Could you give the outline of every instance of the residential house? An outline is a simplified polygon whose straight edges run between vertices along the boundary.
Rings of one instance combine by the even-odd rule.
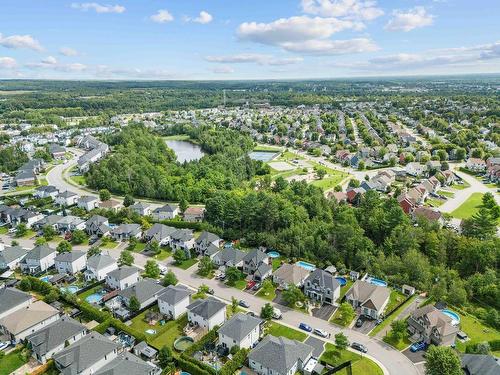
[[[441,212],[437,210],[433,209],[429,207],[422,206],[420,207],[416,207],[412,212],[412,216],[415,221],[418,217],[422,217],[430,221],[438,223],[442,228],[443,224],[444,226],[445,220]]]
[[[205,209],[204,207],[189,207],[184,211],[183,216],[184,221],[191,222],[200,222],[202,221],[204,217]]]
[[[55,267],[58,273],[63,274],[67,273],[72,275],[85,269],[86,265],[86,253],[82,251],[72,251],[59,254],[54,259],[55,263]]]
[[[19,246],[7,246],[2,249],[3,245],[0,248],[0,270],[13,270],[19,267],[22,261],[27,255],[27,250]]]
[[[412,176],[417,177],[424,175],[426,172],[426,166],[421,164],[417,162],[410,162],[405,166],[406,173]]]
[[[124,241],[129,240],[132,238],[136,238],[136,239],[140,238],[142,233],[140,224],[131,223],[133,224],[122,224],[116,227],[112,228],[111,233],[112,238],[118,241]]]
[[[32,356],[39,362],[44,364],[56,354],[62,351],[66,346],[74,343],[82,338],[90,332],[85,326],[73,319],[67,316],[62,316],[61,318],[38,331],[27,336],[26,339],[30,346],[32,352]]]
[[[53,143],[48,146],[49,153],[53,156],[52,157],[55,159],[59,160],[64,158],[66,154],[66,149],[58,144]]]
[[[480,354],[464,354],[461,358],[461,365],[464,375],[500,375],[500,362],[497,358],[492,355]]]
[[[266,279],[266,278],[271,277],[273,269],[271,264],[268,264],[263,262],[259,264],[259,265],[253,274],[253,280],[258,281],[256,282],[261,282]]]
[[[33,296],[29,293],[23,292],[15,288],[7,287],[4,285],[0,287],[0,319],[5,317],[16,311],[26,307],[31,304],[34,300]]]
[[[169,285],[158,297],[158,304],[160,312],[164,315],[172,318],[173,319],[178,319],[182,315],[187,312],[187,307],[190,303],[190,297],[192,293],[188,288],[182,285]]]
[[[357,280],[347,292],[345,296],[346,300],[355,308],[359,308],[361,313],[374,319],[379,319],[383,313],[389,301],[390,294],[390,290],[386,287],[375,285],[371,283],[359,280]]]
[[[18,171],[14,178],[14,179],[16,186],[28,186],[35,185],[35,184],[37,180],[36,176],[34,172],[29,170],[22,170]]]
[[[300,288],[302,287],[307,277],[309,276],[310,272],[304,268],[295,264],[283,263],[272,275],[274,284],[277,284],[280,289],[288,289],[289,285],[294,285]]]
[[[441,162],[438,160],[429,160],[426,164],[427,170],[430,171],[434,170],[435,171],[440,171],[441,169]]]
[[[49,185],[43,185],[36,188],[33,194],[34,197],[42,199],[46,198],[50,198],[55,199],[59,193],[59,191],[55,186]]]
[[[311,299],[321,303],[334,304],[336,300],[340,297],[340,284],[337,279],[335,279],[333,275],[321,269],[317,268],[304,280],[304,294]]]
[[[221,243],[222,241],[220,237],[212,233],[204,230],[196,240],[195,248],[197,253],[200,255],[209,255],[209,254],[213,255],[216,251],[220,250]]]
[[[121,203],[115,200],[111,199],[108,200],[99,202],[98,207],[99,208],[116,212],[121,205]]]
[[[220,327],[218,331],[219,339],[219,344],[228,349],[229,350],[235,346],[241,349],[249,349],[254,347],[260,339],[261,331],[261,327],[264,321],[262,319],[246,314],[238,313],[234,315]]]
[[[195,240],[193,230],[189,229],[178,229],[169,236],[171,237],[170,246],[174,251],[181,250],[185,252],[186,256],[191,257],[190,250],[194,248],[195,244]]]
[[[98,207],[99,200],[97,197],[93,196],[81,196],[77,201],[77,206],[82,209],[89,211]]]
[[[155,223],[151,228],[144,232],[144,239],[148,242],[154,241],[158,242],[161,246],[165,246],[169,244],[171,240],[172,233],[176,232],[177,228],[172,227],[164,225],[165,224]]]
[[[151,362],[147,362],[132,353],[126,351],[121,353],[115,358],[94,373],[96,375],[120,375],[124,374],[131,375],[160,375],[163,370]]]
[[[84,230],[85,228],[85,221],[79,217],[71,215],[66,215],[68,216],[61,216],[59,220],[57,221],[56,226],[56,230],[60,232],[61,233],[72,232],[76,230]]]
[[[147,216],[151,215],[151,206],[148,204],[142,202],[138,202],[134,204],[130,206],[129,205],[129,209],[141,216]]]
[[[454,345],[459,328],[454,324],[453,319],[432,305],[427,305],[413,311],[407,321],[409,332],[419,340],[430,344],[448,346]]]
[[[270,262],[269,257],[267,254],[258,249],[253,249],[245,255],[243,259],[244,263],[243,264],[243,271],[247,274],[253,274],[259,267],[263,263],[269,265]]]
[[[240,250],[230,247],[232,248],[225,248],[220,251],[214,255],[212,259],[214,264],[220,267],[224,266],[227,267],[232,267],[243,268],[243,260],[246,255],[246,253]]]
[[[165,220],[169,220],[173,219],[179,215],[180,211],[178,205],[174,205],[168,204],[167,205],[160,207],[157,208],[152,211],[152,216],[154,220],[159,221]]]
[[[112,341],[96,332],[93,332],[85,336],[54,355],[53,357],[56,369],[63,375],[89,375],[94,374],[99,370],[114,360],[118,355],[121,345]]]
[[[104,236],[110,234],[111,230],[109,226],[109,222],[107,218],[99,215],[94,215],[88,219],[85,223],[85,231],[90,235]]]
[[[486,162],[483,160],[479,158],[468,158],[467,162],[466,163],[466,168],[472,171],[477,172],[481,172],[486,170]]]
[[[97,147],[80,156],[77,162],[78,168],[81,173],[86,173],[89,169],[91,164],[96,162],[105,156],[109,150],[109,146],[103,143],[99,143],[101,144]]]
[[[59,319],[59,311],[46,303],[42,301],[36,301],[16,310],[0,319],[0,331],[9,337],[9,340],[18,343],[25,339],[29,335],[36,332]]]
[[[55,199],[55,203],[58,205],[63,206],[71,206],[76,204],[79,197],[76,193],[68,191],[65,191],[58,194]]]
[[[127,288],[132,285],[136,284],[140,279],[139,271],[136,267],[128,266],[122,266],[110,272],[106,276],[106,284],[110,289],[123,290]]]
[[[311,346],[301,342],[283,337],[276,337],[271,335],[267,335],[259,342],[255,348],[251,350],[248,356],[249,367],[259,375],[292,375],[302,371],[303,367],[312,356],[314,348]]]
[[[27,253],[20,265],[21,269],[24,273],[35,274],[47,271],[47,270],[55,265],[55,258],[57,254],[56,250],[50,247],[46,244],[36,246],[31,250]]]
[[[145,278],[126,288],[117,293],[128,308],[130,305],[130,300],[133,296],[137,299],[140,305],[140,310],[151,305],[157,301],[159,295],[162,294],[165,288],[154,280]]]
[[[87,261],[86,269],[84,273],[85,279],[88,281],[95,280],[100,281],[105,280],[107,274],[119,268],[118,267],[116,260],[110,256],[106,254],[96,254],[88,258]]]
[[[205,329],[210,330],[217,326],[222,325],[226,319],[226,304],[213,298],[197,299],[188,306],[187,305],[188,317],[189,322]]]

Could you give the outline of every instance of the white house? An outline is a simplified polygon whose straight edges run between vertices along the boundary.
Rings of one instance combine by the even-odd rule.
[[[118,265],[115,259],[108,255],[104,254],[97,254],[88,258],[87,261],[86,269],[84,273],[85,279],[89,281],[94,280],[100,281],[105,279],[108,273],[117,269]]]
[[[93,196],[81,196],[77,201],[77,206],[82,209],[89,211],[98,207],[99,200],[97,197]]]
[[[128,207],[131,209],[131,210],[139,215],[144,216],[149,216],[151,213],[151,206],[148,204],[142,202],[138,202]]]
[[[62,274],[66,273],[70,274],[74,274],[85,269],[86,265],[86,253],[81,251],[72,251],[68,252],[59,254],[55,257],[55,265],[57,272]]]
[[[190,257],[190,249],[193,249],[195,245],[195,240],[193,232],[191,229],[179,229],[170,235],[171,237],[170,245],[172,249],[177,250],[183,250]]]
[[[379,319],[388,303],[390,295],[390,290],[386,287],[375,285],[365,281],[357,280],[347,292],[345,296],[346,300],[355,308],[359,308],[361,313],[361,314],[369,316],[375,319]]]
[[[187,306],[188,316],[188,321],[203,328],[210,330],[219,325],[224,324],[226,317],[226,304],[213,298],[208,298],[204,299],[199,299]]]
[[[219,339],[219,344],[229,349],[235,346],[248,349],[253,347],[259,341],[261,333],[261,325],[264,321],[254,316],[241,313],[238,313],[234,315],[220,327],[218,331]]]
[[[479,171],[484,171],[486,168],[486,162],[483,160],[479,158],[468,158],[467,162],[466,163],[466,168],[472,171],[481,172]]]
[[[187,311],[187,307],[190,303],[190,299],[191,291],[187,287],[180,285],[175,286],[171,285],[166,287],[165,291],[159,295],[158,300],[159,309],[161,313],[167,316],[171,316],[174,320],[178,318]]]
[[[71,206],[76,204],[78,199],[78,195],[75,193],[69,191],[65,191],[60,193],[56,196],[55,201],[56,204],[62,206]]]
[[[340,283],[329,273],[318,268],[317,268],[304,280],[304,294],[308,297],[319,302],[324,303],[333,304],[340,296]]]
[[[56,250],[52,248],[45,244],[41,245],[38,245],[28,252],[26,256],[21,263],[21,268],[23,272],[31,274],[35,274],[40,272],[44,272],[55,265],[55,258],[57,254]]]
[[[43,185],[36,188],[33,194],[34,197],[42,199],[51,197],[49,198],[55,199],[55,198],[59,193],[58,189],[54,186],[50,185]]]
[[[145,278],[146,279],[141,280],[125,289],[119,291],[118,294],[122,299],[126,306],[130,306],[130,301],[132,297],[136,298],[140,305],[140,310],[156,302],[158,298],[158,296],[162,294],[165,288],[154,280]]]
[[[167,205],[160,207],[157,208],[152,211],[152,216],[154,220],[158,221],[165,220],[169,220],[173,219],[179,215],[180,211],[178,206],[177,205],[173,205],[167,204]]]
[[[427,170],[426,166],[421,164],[417,162],[411,162],[406,165],[405,169],[407,174],[408,174],[415,177],[423,175],[426,171]]]
[[[0,286],[0,319],[1,319],[20,309],[24,308],[34,302],[33,296],[28,293],[23,292],[15,288]]]
[[[19,246],[7,246],[2,249],[3,245],[0,245],[0,270],[4,270],[6,269],[13,270],[21,266],[20,264],[27,254],[27,250],[22,248]]]
[[[140,280],[139,271],[137,268],[128,266],[123,266],[112,271],[106,275],[106,285],[111,289],[116,290],[122,290],[136,283]]]

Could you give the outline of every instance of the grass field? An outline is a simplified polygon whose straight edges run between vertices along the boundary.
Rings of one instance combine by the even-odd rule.
[[[197,263],[197,259],[191,258],[177,264],[177,262],[174,262],[174,266],[186,270],[193,266],[193,265]]]
[[[277,337],[285,337],[289,339],[301,341],[305,340],[307,336],[304,332],[299,331],[272,321],[271,321],[267,323],[267,333]]]
[[[406,296],[404,295],[400,292],[396,290],[391,290],[391,295],[390,293],[389,301],[386,307],[385,312],[387,313],[391,311],[395,308],[406,299]]]
[[[463,181],[463,184],[453,184],[451,187],[454,189],[459,190],[463,190],[470,187],[470,184],[465,181]]]
[[[476,192],[471,195],[463,204],[453,211],[451,213],[452,216],[456,218],[463,219],[469,218],[478,212],[482,205],[482,198],[484,194]],[[500,217],[497,221],[497,223],[500,223]]]
[[[381,375],[384,373],[377,364],[371,360],[356,353],[346,350],[340,350],[330,343],[326,343],[325,350],[320,359],[333,366],[337,366],[345,362],[350,360],[352,364],[352,375]],[[348,374],[347,369],[344,369],[335,375],[341,375]]]
[[[156,260],[164,260],[168,258],[171,254],[171,251],[167,250],[169,249],[161,248],[161,250],[159,254],[154,255],[154,257],[152,257]]]
[[[5,226],[1,227],[0,228],[0,234],[4,234],[8,233],[8,228]]]
[[[264,290],[264,288],[260,288],[262,289],[256,294],[257,296],[267,300],[269,301],[273,301],[276,296],[276,289],[274,286],[272,289],[268,290]]]
[[[82,185],[85,186],[86,184],[85,177],[81,175],[72,175],[74,176],[70,176],[70,180],[74,182],[74,183],[78,185]]]
[[[445,196],[449,198],[453,198],[455,194],[452,192],[443,190],[439,190],[438,193],[440,195],[441,195]]]
[[[342,287],[341,288],[339,297],[337,300],[337,301],[339,304],[343,297],[351,287],[354,282],[351,279],[347,278],[346,279],[346,285]]]
[[[8,375],[26,363],[28,361],[25,361],[21,354],[21,349],[17,349],[4,356],[0,361],[0,375]]]
[[[400,339],[396,339],[388,333],[382,340],[395,348],[400,351],[404,350],[413,343],[407,338]]]
[[[106,249],[113,249],[117,247],[118,246],[118,242],[114,241],[110,241],[108,242],[100,244],[99,247]]]
[[[486,326],[476,318],[470,315],[466,315],[459,312],[450,308],[459,314],[460,318],[460,326],[461,330],[467,334],[470,340],[466,343],[477,343],[487,341],[496,340],[500,339],[500,332],[490,327]],[[457,349],[463,352],[465,351],[465,344],[457,340],[456,345]],[[496,355],[500,355],[500,352],[495,352]]]
[[[127,250],[138,253],[142,252],[145,248],[146,247],[146,243],[141,242],[137,242],[134,247],[133,249],[129,249],[127,246]]]
[[[342,327],[346,327],[349,326],[352,321],[352,320],[349,321],[344,323],[343,319],[341,318],[340,309],[337,309],[333,315],[330,319],[330,322],[337,325]],[[354,317],[353,318],[354,320]]]
[[[438,207],[445,203],[445,201],[440,199],[432,198],[427,198],[425,202],[428,206],[433,207]]]
[[[278,152],[282,150],[280,147],[267,145],[260,144],[255,147],[254,147],[253,151],[262,151],[267,152],[265,151],[274,152],[272,151]]]

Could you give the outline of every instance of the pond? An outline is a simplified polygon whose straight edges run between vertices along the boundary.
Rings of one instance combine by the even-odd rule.
[[[167,146],[173,150],[179,162],[182,163],[201,159],[205,154],[199,145],[187,141],[179,140],[165,140]]]
[[[251,159],[260,161],[267,162],[273,159],[279,154],[278,152],[262,151],[254,151],[249,153],[249,156]]]

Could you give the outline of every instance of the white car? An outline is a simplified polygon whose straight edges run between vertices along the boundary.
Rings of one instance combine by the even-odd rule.
[[[315,329],[314,329],[313,333],[321,337],[325,338],[329,337],[329,334],[325,331],[321,329],[317,328]]]
[[[0,350],[4,350],[5,349],[9,346],[10,346],[10,342],[8,341],[4,341],[6,342],[0,342]]]
[[[159,270],[160,268],[160,273],[161,275],[165,275],[168,271],[168,268],[166,266],[159,264],[158,263]]]

